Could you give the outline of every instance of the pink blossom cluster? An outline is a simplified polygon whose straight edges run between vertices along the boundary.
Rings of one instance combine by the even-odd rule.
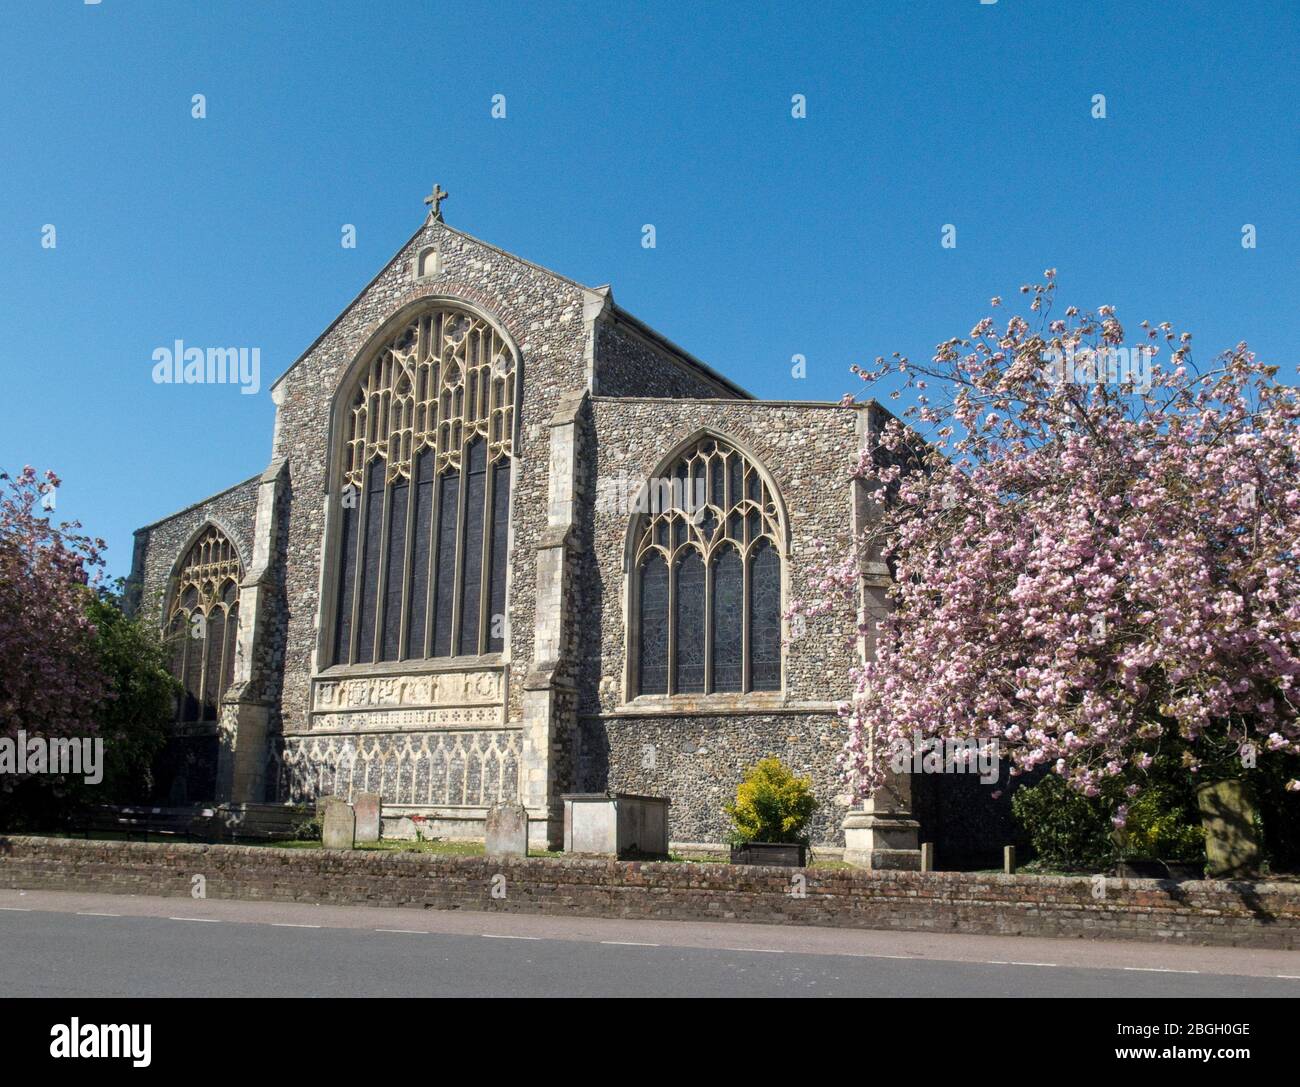
[[[39,736],[86,735],[96,730],[95,709],[109,693],[95,642],[95,627],[85,613],[85,597],[98,577],[104,541],[80,535],[77,521],[54,525],[40,507],[43,498],[59,486],[60,480],[52,471],[41,476],[28,465],[15,478],[0,472],[6,490],[0,493],[0,735],[15,737],[19,730]],[[13,787],[14,775],[2,775],[0,789]]]
[[[870,386],[892,377],[916,401],[850,469],[876,497],[877,516],[845,557],[826,554],[817,594],[791,609],[811,613],[844,610],[855,636],[871,645],[843,711],[851,729],[841,766],[858,797],[883,783],[888,769],[876,754],[914,736],[997,740],[1018,774],[1046,764],[1084,794],[1097,795],[1108,783],[1135,797],[1154,754],[1177,748],[1190,772],[1217,775],[1242,764],[1243,751],[1300,753],[1297,686],[1300,669],[1300,399],[1241,343],[1201,372],[1191,360],[1191,335],[1143,322],[1143,341],[1157,347],[1149,388],[1101,381],[1092,386],[1052,381],[1041,364],[1045,353],[1122,345],[1125,333],[1111,307],[1051,317],[1056,274],[1049,270],[1044,284],[1027,286],[1030,318],[982,319],[968,335],[941,343],[930,363],[918,365],[899,355],[856,370]],[[883,565],[893,574],[886,614],[856,615],[859,584]]]

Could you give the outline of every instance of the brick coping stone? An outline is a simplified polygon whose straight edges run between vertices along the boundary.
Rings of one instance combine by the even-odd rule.
[[[707,920],[1003,935],[1149,940],[1200,945],[1300,949],[1300,883],[1105,879],[1105,898],[1096,898],[1093,877],[782,868],[708,863],[624,861],[584,858],[454,856],[430,853],[277,848],[270,846],[109,841],[0,835],[0,887],[190,897],[193,876],[202,875],[210,898],[658,919]]]

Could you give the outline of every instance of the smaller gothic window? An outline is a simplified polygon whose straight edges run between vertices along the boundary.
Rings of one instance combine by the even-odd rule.
[[[736,693],[781,690],[781,517],[777,501],[755,465],[726,441],[708,436],[686,450],[643,490],[644,506],[634,530],[632,594],[636,619],[631,650],[636,694]]]
[[[184,688],[177,705],[176,720],[181,723],[217,721],[222,696],[233,681],[239,619],[239,586],[243,572],[237,551],[226,536],[213,525],[203,531],[182,561],[173,592],[166,628],[172,650],[171,670]]]

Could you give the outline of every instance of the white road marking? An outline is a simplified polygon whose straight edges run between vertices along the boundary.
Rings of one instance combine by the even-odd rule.
[[[121,915],[113,913],[84,911],[77,911],[77,915],[81,916],[104,917],[120,917]]]
[[[656,947],[661,946],[656,943],[647,943],[627,941],[601,941],[602,945],[621,946]]]
[[[1011,961],[1009,965],[1044,967],[1055,967],[1059,964],[1051,963],[1035,962]]]
[[[424,935],[429,933],[424,930],[388,929],[390,928],[377,928],[371,931],[389,933],[394,933],[417,934]]]
[[[204,923],[221,923],[219,919],[200,918],[192,917],[169,917],[168,919],[176,921],[201,922]]]
[[[32,908],[8,907],[0,907],[0,910],[3,910],[13,912],[33,912]]]
[[[1174,973],[1197,974],[1201,971],[1169,968],[1161,968],[1139,967],[1125,966],[1122,970],[1140,972],[1163,972]]]
[[[497,934],[483,933],[479,935],[483,938],[526,940],[541,940],[541,937],[504,934]]]
[[[272,927],[291,927],[300,928],[317,929],[322,926],[315,924],[289,923],[271,923]]]
[[[752,948],[731,947],[725,947],[720,950],[753,953],[772,953],[781,954],[786,952],[782,949]]]
[[[1276,975],[1277,978],[1284,979],[1300,980],[1300,975]]]

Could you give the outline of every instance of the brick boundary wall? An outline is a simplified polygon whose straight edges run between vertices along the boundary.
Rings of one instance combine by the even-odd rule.
[[[0,838],[0,887],[190,897],[193,876],[203,875],[209,898],[679,920],[711,920],[981,934],[1152,940],[1207,945],[1300,949],[1300,885],[1254,882],[1107,880],[1105,901],[1093,899],[1091,878],[1014,876],[955,873],[872,872],[850,869],[788,869],[717,864],[636,862],[590,859],[456,857],[433,854],[285,849],[275,847],[121,842],[13,836]],[[491,897],[493,876],[505,876],[505,899]],[[806,879],[806,898],[790,894],[796,873]]]

